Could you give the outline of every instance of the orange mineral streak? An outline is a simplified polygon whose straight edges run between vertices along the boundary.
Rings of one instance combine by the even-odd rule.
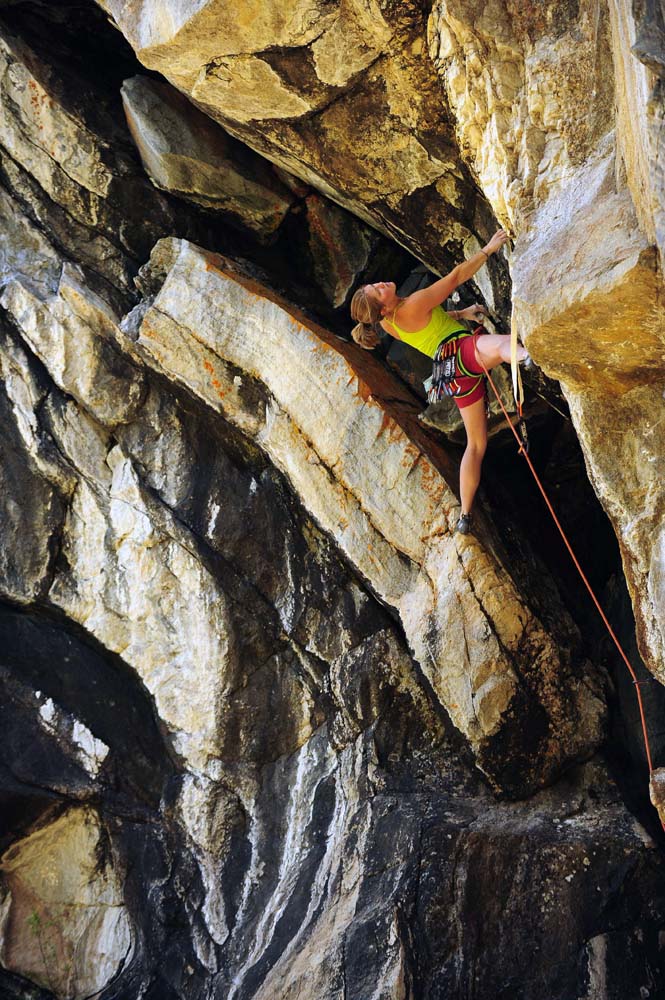
[[[357,387],[356,394],[365,403],[372,400],[373,396],[371,387],[356,375],[357,381]]]
[[[408,474],[411,474],[421,462],[424,456],[423,456],[422,452],[409,442],[406,445],[404,449],[404,454],[401,463],[403,467],[408,469]],[[429,463],[423,463],[424,466]]]
[[[401,443],[405,442],[405,449],[409,449],[408,439],[403,428],[397,421],[385,408],[383,412],[381,425],[376,435],[377,439],[386,433],[390,443]],[[402,464],[413,464],[413,458],[410,463],[402,461]],[[421,456],[419,450],[417,455]]]
[[[420,462],[419,470],[420,478],[420,488],[430,499],[434,504],[438,504],[443,497],[444,492],[444,484],[442,483],[441,476],[434,464],[429,461]]]
[[[211,381],[212,386],[217,390],[217,394],[220,399],[224,399],[227,394],[227,391],[221,389],[222,384],[218,378],[214,377],[215,368],[209,360],[203,360],[203,368],[212,376]]]

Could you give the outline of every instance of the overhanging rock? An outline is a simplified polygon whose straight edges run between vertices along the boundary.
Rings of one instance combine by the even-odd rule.
[[[211,0],[185,6],[172,0],[157,4],[144,0],[130,4],[114,0],[97,0],[129,42],[144,66],[161,74],[229,132],[268,159],[290,171],[443,273],[465,256],[475,253],[497,227],[491,211],[458,153],[445,93],[427,50],[425,15],[421,4],[410,0],[386,9],[379,3],[280,2],[251,4],[242,18],[227,3]],[[507,298],[507,267],[497,256],[476,281],[491,308],[502,308]]]
[[[397,613],[409,644],[439,700],[473,748],[478,764],[496,788],[512,795],[523,795],[549,780],[568,763],[591,753],[601,737],[603,705],[593,686],[589,667],[569,652],[571,625],[561,609],[566,646],[544,628],[497,559],[480,543],[451,533],[458,501],[443,475],[446,460],[423,436],[404,390],[374,360],[310,323],[293,308],[237,272],[226,260],[183,241],[163,240],[153,252],[154,271],[166,276],[156,298],[143,317],[134,349],[142,360],[194,394],[253,439],[285,475],[306,507],[384,603]],[[256,406],[257,386],[264,402]]]

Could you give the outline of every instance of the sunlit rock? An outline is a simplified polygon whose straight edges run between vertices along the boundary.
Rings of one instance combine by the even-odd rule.
[[[29,856],[44,904],[52,870],[76,888],[39,908],[25,866],[4,896],[0,992],[53,987],[34,942],[59,956],[56,994],[227,1000],[357,999],[465,995],[472,987],[480,1000],[525,993],[552,998],[648,995],[657,989],[664,921],[663,867],[642,775],[620,770],[621,793],[602,757],[604,651],[594,631],[583,642],[509,500],[493,526],[478,505],[478,537],[453,536],[458,455],[422,425],[413,393],[382,364],[316,324],[270,290],[296,271],[307,302],[343,301],[376,238],[299,182],[281,175],[296,202],[277,238],[288,259],[263,254],[241,266],[192,244],[216,246],[224,228],[215,215],[155,191],[138,166],[118,100],[45,70],[49,57],[75,38],[114,56],[123,46],[94,5],[3,5],[2,19],[24,27],[43,59],[7,40],[2,109],[12,120],[1,153],[0,782],[5,860]],[[513,252],[516,316],[538,359],[562,378],[598,492],[623,526],[627,580],[645,610],[637,629],[657,645],[661,602],[658,469],[661,455],[654,338],[625,360],[611,304],[636,317],[639,299],[658,296],[657,246],[645,219],[653,194],[636,166],[628,194],[611,129],[600,135],[612,115],[605,72],[599,80],[600,110],[587,90],[596,55],[608,55],[608,20],[586,5],[438,4],[429,40],[442,42],[435,68],[428,62],[422,6],[107,3],[133,45],[213,116],[442,268],[474,250],[495,220],[469,178],[475,172],[497,212],[513,209],[517,239]],[[541,163],[537,133],[521,143],[511,190],[510,114],[521,128],[542,97],[543,126],[552,130]],[[60,927],[61,898],[103,892],[106,922],[102,943],[92,901]],[[477,281],[505,324],[507,286],[483,268]],[[13,82],[39,93],[47,133],[57,159],[49,165],[33,108]],[[635,25],[635,46],[657,68],[657,37]],[[467,96],[446,104],[448,66],[468,80]],[[91,827],[87,836],[65,835],[66,848],[50,851],[58,822]],[[156,240],[206,224],[194,240],[160,239],[135,285],[130,280]],[[590,492],[574,462],[570,472],[578,512]],[[486,486],[505,488],[490,508],[497,514],[512,476],[486,478]],[[640,136],[639,87],[625,104]],[[646,119],[657,136],[658,102],[651,95]],[[67,18],[90,17],[94,31],[78,33]],[[595,375],[585,366],[607,351],[609,364]],[[475,113],[479,134],[449,113]],[[561,438],[536,442],[560,456]],[[583,66],[570,59],[571,39],[579,43]]]
[[[641,655],[655,674],[664,679],[662,612],[663,545],[660,494],[665,450],[659,420],[665,386],[665,315],[661,264],[663,188],[658,123],[662,117],[663,98],[653,71],[653,44],[658,36],[657,11],[646,9],[637,22],[626,5],[612,2],[607,10],[590,2],[568,7],[550,3],[516,12],[502,0],[479,8],[472,0],[446,0],[435,5],[430,22],[430,47],[454,110],[461,151],[474,170],[497,215],[517,237],[510,263],[513,280],[513,324],[540,367],[563,384],[594,487],[614,525],[634,606]],[[642,50],[652,53],[640,63]]]
[[[103,301],[80,282],[80,276],[74,268],[64,265],[56,294],[43,300],[31,293],[27,284],[18,280],[8,283],[0,300],[4,308],[17,319],[30,346],[47,366],[57,384],[72,394],[92,416],[102,423],[114,424],[126,422],[142,400],[142,386],[140,374],[119,354],[107,332],[114,321],[113,313]],[[106,343],[102,346],[99,339],[107,329]]]
[[[170,244],[172,265],[152,308],[144,315],[137,344],[138,353],[252,436],[288,478],[306,506],[382,599],[398,611],[411,647],[451,717],[476,748],[482,768],[496,780],[504,767],[517,774],[519,751],[515,746],[502,764],[490,749],[519,703],[522,719],[532,710],[550,715],[558,736],[537,751],[543,776],[559,765],[560,753],[580,754],[587,739],[599,731],[601,703],[568,674],[555,645],[486,549],[449,534],[456,501],[432,460],[408,439],[398,409],[380,403],[381,374],[356,352],[316,333],[300,318],[224,268],[224,262],[185,244]],[[243,379],[260,380],[268,391],[264,423],[256,424],[241,395]],[[528,651],[529,684],[520,679],[519,650]],[[211,301],[225,303],[211,325]],[[269,339],[252,335],[257,324],[271,331]],[[570,719],[579,712],[584,724],[570,727]],[[527,765],[529,783],[536,779],[532,760]],[[230,379],[229,368],[241,376]],[[564,694],[563,673],[569,677]]]
[[[161,5],[145,2],[129,5],[112,0],[101,2],[146,67],[160,72],[233,135],[406,247],[438,270],[448,269],[459,255],[474,253],[491,234],[493,219],[459,158],[437,75],[428,55],[421,7],[411,1],[388,12],[378,4],[321,2],[302,6],[253,4],[242,18],[215,0],[185,9],[173,2]],[[505,266],[494,260],[481,290],[492,307],[505,296]]]
[[[0,860],[2,885],[0,961],[4,967],[48,988],[59,998],[83,998],[104,988],[119,974],[130,958],[132,937],[130,924],[123,900],[120,876],[114,867],[112,857],[101,854],[103,842],[99,818],[92,809],[74,807],[10,847]]]

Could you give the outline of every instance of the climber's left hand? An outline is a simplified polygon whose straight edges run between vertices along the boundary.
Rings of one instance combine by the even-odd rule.
[[[485,307],[477,303],[468,307],[463,310],[459,311],[459,317],[476,323],[482,323],[483,318],[487,315],[487,311]]]

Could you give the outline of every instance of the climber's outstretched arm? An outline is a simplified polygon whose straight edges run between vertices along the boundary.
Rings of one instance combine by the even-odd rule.
[[[498,250],[508,239],[507,233],[503,230],[498,230],[482,250],[456,267],[447,275],[438,280],[428,287],[417,291],[408,296],[401,309],[401,314],[405,319],[407,315],[414,320],[421,316],[427,316],[435,306],[439,305],[447,299],[457,287],[472,277],[486,262],[490,255]]]

